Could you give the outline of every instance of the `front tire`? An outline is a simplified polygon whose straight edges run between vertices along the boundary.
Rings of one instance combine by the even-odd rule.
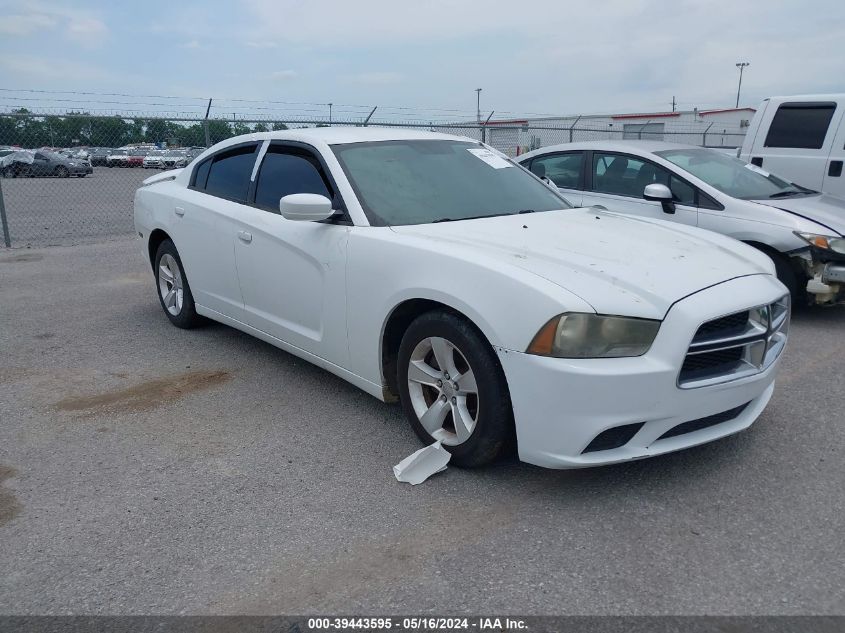
[[[190,329],[202,324],[202,318],[196,313],[194,299],[177,250],[171,239],[166,239],[160,245],[157,251],[154,265],[155,277],[160,303],[166,315],[172,324],[180,328]]]
[[[464,319],[446,311],[433,311],[420,316],[411,323],[401,341],[398,358],[398,383],[403,410],[416,434],[426,445],[439,440],[452,455],[452,462],[461,467],[479,467],[493,462],[511,449],[514,443],[514,427],[511,401],[501,364],[489,343],[475,327]]]

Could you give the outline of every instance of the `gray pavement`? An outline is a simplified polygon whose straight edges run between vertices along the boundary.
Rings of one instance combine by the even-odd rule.
[[[514,462],[479,471],[451,469],[416,488],[395,482],[390,467],[420,445],[395,405],[382,404],[337,378],[264,343],[219,324],[188,332],[172,327],[161,312],[139,243],[128,239],[79,246],[0,252],[0,614],[440,613],[601,614],[845,614],[845,565],[843,559],[845,419],[843,408],[845,309],[808,310],[796,314],[778,388],[768,410],[748,432],[696,449],[646,461],[585,471],[548,471]]]

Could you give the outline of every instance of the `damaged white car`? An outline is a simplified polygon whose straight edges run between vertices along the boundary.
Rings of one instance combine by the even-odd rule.
[[[712,149],[654,141],[595,141],[544,147],[521,156],[518,161],[537,175],[554,183],[567,199],[584,206],[599,205],[610,210],[643,217],[652,217],[712,230],[749,244],[770,256],[775,264],[778,277],[790,291],[795,303],[828,305],[845,302],[845,199],[801,187],[763,169]]]
[[[714,233],[589,209],[576,209],[530,173],[476,141],[435,133],[354,128],[326,128],[253,134],[229,139],[207,150],[184,169],[148,178],[135,197],[135,224],[153,271],[160,304],[173,325],[190,329],[205,317],[233,326],[314,363],[385,401],[399,400],[415,432],[427,445],[439,439],[459,466],[487,464],[515,446],[522,461],[554,468],[582,467],[648,457],[711,441],[749,427],[771,398],[789,321],[790,299],[769,258],[753,248]]]

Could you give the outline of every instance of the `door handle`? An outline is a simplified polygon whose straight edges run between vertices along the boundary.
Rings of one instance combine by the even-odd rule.
[[[244,231],[238,231],[238,237],[242,242],[246,243],[250,243],[252,240],[252,234],[248,232]]]
[[[180,217],[184,216],[185,212],[184,208],[180,207],[176,207],[175,210],[175,214]]]
[[[842,175],[843,165],[843,160],[832,160],[829,165],[828,176],[833,177],[839,177]]]

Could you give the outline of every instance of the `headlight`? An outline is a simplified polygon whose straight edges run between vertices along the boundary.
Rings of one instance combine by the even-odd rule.
[[[565,313],[552,319],[541,328],[526,351],[533,354],[563,358],[604,358],[633,357],[643,355],[648,351],[658,332],[661,321],[615,316],[605,316],[583,313]]]
[[[841,254],[845,254],[845,239],[837,237],[798,232],[794,234],[811,245],[821,249],[830,250]]]

